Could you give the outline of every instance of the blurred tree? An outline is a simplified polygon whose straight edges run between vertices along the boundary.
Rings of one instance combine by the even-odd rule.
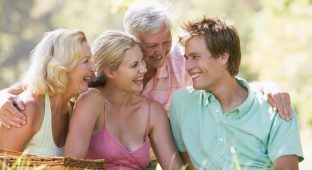
[[[302,122],[312,124],[312,108],[310,107],[312,103],[312,86],[309,85],[312,83],[312,69],[309,65],[312,61],[312,12],[312,6],[311,1],[305,0],[282,0],[276,1],[262,0],[263,8],[257,15],[257,20],[253,34],[253,40],[248,46],[250,50],[248,63],[253,66],[251,71],[259,74],[259,80],[270,79],[279,83],[289,91],[291,92],[293,102]]]

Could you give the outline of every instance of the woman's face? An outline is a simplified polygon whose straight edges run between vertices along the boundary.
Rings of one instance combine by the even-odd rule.
[[[135,45],[133,48],[128,49],[125,53],[125,55],[120,65],[117,70],[113,71],[112,70],[113,75],[113,79],[112,80],[117,87],[123,90],[130,91],[136,91],[134,92],[141,91],[143,88],[143,77],[147,70],[146,69],[146,65],[143,59],[143,55],[139,45]]]
[[[94,76],[95,69],[95,65],[94,64],[91,60],[92,53],[89,45],[86,41],[82,45],[82,52],[81,56],[82,56],[80,63],[76,66],[73,69],[70,73],[69,76],[69,83],[68,90],[72,91],[75,94],[79,94],[88,90],[88,84]]]

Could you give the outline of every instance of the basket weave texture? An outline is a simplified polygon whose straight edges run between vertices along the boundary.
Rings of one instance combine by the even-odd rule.
[[[41,169],[48,170],[81,170],[88,169],[101,170],[105,169],[105,161],[103,160],[91,160],[75,159],[67,157],[42,157],[26,154],[18,153],[20,152],[8,151],[0,150],[0,170],[27,170],[25,169],[33,170],[37,170]]]

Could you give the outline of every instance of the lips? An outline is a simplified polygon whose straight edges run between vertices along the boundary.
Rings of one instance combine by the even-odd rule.
[[[90,82],[91,81],[93,76],[84,76],[83,79],[85,81]]]
[[[151,57],[155,60],[159,60],[162,59],[162,56],[153,56]]]
[[[144,81],[143,80],[144,76],[141,76],[137,77],[134,81],[135,83],[140,84]]]

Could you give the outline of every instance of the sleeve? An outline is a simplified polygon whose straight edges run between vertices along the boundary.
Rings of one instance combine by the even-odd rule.
[[[271,160],[274,161],[280,157],[286,155],[296,155],[298,158],[299,163],[301,161],[304,159],[302,149],[299,131],[298,121],[297,120],[296,114],[293,110],[293,116],[292,121],[288,122],[280,118],[278,114],[279,113],[275,114],[274,120],[271,128],[268,145],[268,154]]]
[[[177,147],[179,152],[186,152],[186,149],[183,140],[182,136],[181,131],[182,130],[180,126],[181,123],[179,118],[178,117],[180,113],[176,111],[175,102],[175,94],[172,99],[172,103],[170,107],[169,114],[169,118],[172,132],[174,140],[175,143]]]

